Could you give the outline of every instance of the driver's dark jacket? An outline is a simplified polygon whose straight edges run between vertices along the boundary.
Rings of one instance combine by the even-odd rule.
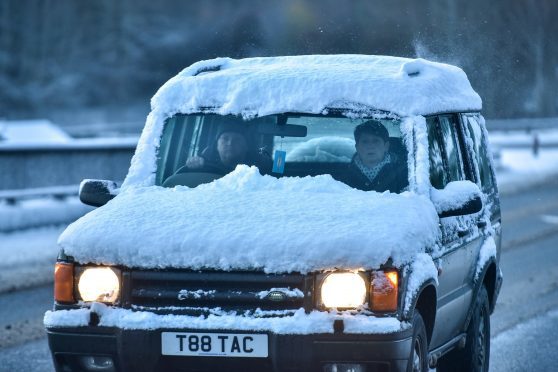
[[[351,162],[348,166],[346,174],[342,177],[341,181],[354,188],[365,191],[371,191],[373,190],[379,192],[389,191],[395,193],[402,192],[404,188],[408,186],[408,170],[407,163],[394,153],[390,153],[391,161],[382,167],[375,178],[371,181],[362,173],[355,162],[355,158],[357,154],[354,155]]]

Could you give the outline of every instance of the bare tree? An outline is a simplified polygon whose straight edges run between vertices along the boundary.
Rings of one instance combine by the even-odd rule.
[[[558,21],[558,2],[551,0],[484,1],[428,0],[354,0],[341,3],[337,0],[290,0],[262,3],[256,0],[216,0],[197,2],[178,0],[107,0],[85,1],[63,0],[1,0],[0,5],[0,116],[47,111],[57,107],[111,106],[120,107],[138,100],[146,101],[165,80],[196,60],[221,56],[244,57],[258,55],[329,53],[352,53],[418,56],[459,65],[468,73],[474,87],[481,93],[487,116],[534,115],[558,115],[558,104],[554,88],[558,85]]]
[[[558,64],[556,43],[557,41],[558,29],[555,18],[558,13],[558,3],[553,0],[521,0],[507,3],[501,7],[501,17],[504,22],[518,31],[514,33],[514,40],[511,46],[509,56],[522,62],[521,69],[528,71],[525,89],[529,92],[525,102],[525,109],[533,113],[550,114],[557,111],[555,94],[558,83],[554,70]]]

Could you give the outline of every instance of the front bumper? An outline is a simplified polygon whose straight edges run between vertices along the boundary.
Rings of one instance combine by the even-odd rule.
[[[366,372],[405,371],[411,350],[412,328],[395,333],[381,335],[347,334],[330,334],[288,335],[269,333],[269,356],[264,358],[187,357],[183,356],[167,356],[161,354],[161,331],[189,332],[188,329],[141,330],[125,330],[118,328],[95,326],[86,326],[71,328],[61,327],[47,328],[48,340],[57,372],[83,370],[79,359],[84,356],[111,356],[116,371],[305,371],[323,371],[323,366],[328,363],[357,363],[366,365]],[[193,332],[206,332],[196,328]]]

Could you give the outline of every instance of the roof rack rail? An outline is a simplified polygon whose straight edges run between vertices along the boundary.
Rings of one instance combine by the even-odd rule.
[[[200,68],[198,71],[191,76],[197,76],[203,73],[216,72],[221,70],[221,65],[216,65],[214,66],[209,66]]]

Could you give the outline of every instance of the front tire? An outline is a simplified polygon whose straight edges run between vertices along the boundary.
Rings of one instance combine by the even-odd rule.
[[[416,309],[413,318],[413,333],[411,354],[410,355],[407,368],[407,372],[426,372],[429,370],[428,365],[428,343],[425,325],[422,317]]]
[[[447,354],[441,359],[437,370],[440,372],[448,371],[463,372],[488,372],[489,368],[490,346],[490,328],[489,305],[488,295],[484,284],[479,291],[474,305],[473,314],[466,333],[466,343],[464,349],[456,349]]]

